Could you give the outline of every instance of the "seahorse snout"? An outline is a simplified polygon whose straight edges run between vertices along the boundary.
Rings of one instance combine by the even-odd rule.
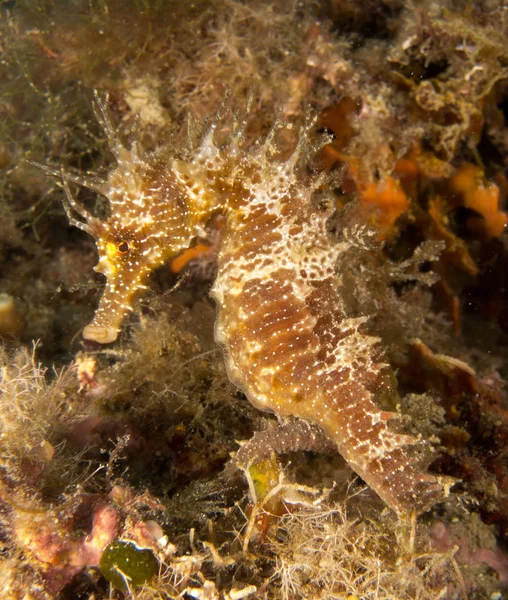
[[[83,329],[83,338],[88,340],[95,341],[101,344],[105,344],[113,342],[117,339],[119,331],[117,328],[94,325],[92,322]]]

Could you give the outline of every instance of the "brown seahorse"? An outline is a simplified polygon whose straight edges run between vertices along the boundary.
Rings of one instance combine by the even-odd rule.
[[[278,119],[265,139],[249,146],[244,142],[245,119],[233,118],[228,141],[218,142],[218,125],[224,125],[225,106],[198,142],[179,151],[165,146],[151,153],[142,153],[135,143],[128,149],[119,142],[110,123],[104,103],[98,102],[97,113],[118,163],[106,181],[67,174],[63,176],[107,196],[112,216],[103,221],[83,209],[73,198],[65,182],[66,208],[71,223],[94,236],[100,258],[95,270],[107,276],[106,286],[94,319],[83,331],[84,338],[106,344],[115,340],[124,317],[148,273],[193,243],[216,213],[224,214],[224,226],[218,260],[218,274],[212,291],[218,310],[216,338],[224,349],[229,377],[256,407],[284,416],[290,415],[320,426],[349,464],[397,513],[424,509],[443,497],[443,488],[438,478],[422,471],[410,447],[419,440],[396,432],[390,423],[397,415],[379,409],[375,398],[383,389],[383,374],[387,368],[378,339],[365,332],[366,317],[349,316],[338,292],[340,277],[336,270],[337,259],[352,243],[345,238],[340,242],[329,233],[330,209],[311,200],[317,184],[305,176],[303,167],[314,150],[311,141],[312,119],[299,129],[297,147],[285,157],[277,140],[283,130],[293,128]]]

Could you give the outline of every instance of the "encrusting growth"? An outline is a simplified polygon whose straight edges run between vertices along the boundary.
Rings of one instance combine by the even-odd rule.
[[[214,121],[198,142],[179,152],[166,147],[144,155],[135,143],[128,150],[118,141],[109,122],[104,104],[98,101],[98,116],[107,134],[118,164],[105,182],[64,173],[67,212],[72,223],[94,236],[100,257],[96,270],[106,275],[107,284],[93,321],[83,330],[84,337],[104,344],[115,340],[124,317],[148,273],[192,244],[217,212],[225,216],[218,261],[218,273],[212,292],[218,308],[216,339],[223,346],[229,376],[256,407],[284,416],[292,416],[319,425],[350,465],[397,513],[424,509],[443,497],[443,488],[437,478],[421,471],[411,447],[419,440],[396,432],[391,425],[397,415],[380,409],[375,398],[386,390],[385,364],[378,339],[364,332],[366,317],[350,317],[337,291],[341,280],[335,266],[339,255],[361,240],[362,228],[353,228],[339,241],[329,233],[330,204],[313,202],[313,195],[320,182],[312,181],[303,168],[320,144],[310,142],[314,121],[309,118],[298,133],[298,144],[288,157],[277,140],[292,126],[277,120],[266,138],[248,147],[244,138],[246,119],[231,118],[229,138],[220,143],[219,125],[225,125],[226,101]],[[65,180],[71,180],[104,194],[110,202],[111,216],[105,222],[86,212],[71,196]]]

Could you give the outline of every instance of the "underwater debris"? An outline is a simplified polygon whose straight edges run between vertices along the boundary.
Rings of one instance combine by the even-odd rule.
[[[478,389],[476,381],[476,373],[471,367],[462,361],[445,355],[434,354],[420,339],[415,339],[410,341],[410,349],[414,363],[424,375],[423,379],[427,382],[432,381],[431,387],[440,391],[442,396],[452,397],[461,392],[477,393]]]

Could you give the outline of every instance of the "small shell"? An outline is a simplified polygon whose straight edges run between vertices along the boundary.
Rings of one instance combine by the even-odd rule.
[[[13,297],[5,293],[0,293],[0,337],[5,339],[16,340],[20,338],[25,326],[24,320],[17,310],[16,304]]]

